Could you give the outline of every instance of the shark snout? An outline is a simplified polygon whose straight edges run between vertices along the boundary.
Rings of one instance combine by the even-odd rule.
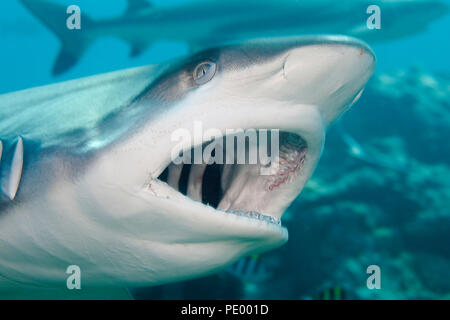
[[[322,116],[327,124],[333,121],[349,108],[359,97],[362,90],[375,69],[376,59],[372,50],[364,43],[354,39],[324,41],[320,43],[314,43],[289,50],[286,56],[283,67],[283,76],[288,83],[286,88],[294,94],[291,98],[302,104],[316,105],[321,112]]]

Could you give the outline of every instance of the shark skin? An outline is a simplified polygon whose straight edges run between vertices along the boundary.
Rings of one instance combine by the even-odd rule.
[[[255,40],[208,50],[169,63],[126,70],[0,95],[1,184],[0,217],[0,289],[17,289],[21,286],[64,290],[68,276],[65,272],[69,265],[77,265],[82,269],[82,288],[116,287],[129,288],[156,285],[202,276],[216,272],[245,256],[277,248],[288,240],[288,231],[280,224],[247,215],[237,215],[233,210],[253,210],[278,221],[287,207],[298,195],[313,172],[323,148],[326,129],[358,99],[376,64],[375,56],[369,47],[361,41],[343,36],[322,36],[318,37],[290,37]],[[170,136],[175,129],[184,128],[192,133],[194,121],[200,121],[205,129],[216,128],[225,134],[226,129],[278,129],[301,138],[308,147],[302,168],[287,181],[273,190],[262,189],[251,181],[222,191],[232,209],[210,206],[181,193],[176,188],[158,178],[170,164],[172,151],[177,145]],[[196,70],[207,61],[215,68],[205,81],[197,81]],[[248,208],[260,197],[271,201],[255,208]],[[240,194],[240,200],[233,202],[233,194]],[[4,183],[12,178],[18,183]],[[206,141],[198,141],[193,148]]]
[[[130,57],[138,56],[154,43],[160,41],[184,42],[190,47],[192,52],[236,42],[259,38],[323,34],[340,34],[355,37],[371,43],[387,41],[415,34],[426,30],[429,24],[448,13],[447,3],[437,0],[348,0],[344,1],[324,0],[299,1],[293,0],[244,0],[199,0],[163,6],[154,6],[147,0],[129,0],[127,10],[119,17],[95,21],[90,18],[87,13],[82,12],[82,30],[70,30],[64,28],[67,15],[65,8],[49,0],[21,0],[24,5],[54,33],[60,38],[62,45],[61,50],[53,66],[53,76],[64,73],[76,64],[82,56],[84,51],[99,37],[116,37],[130,44]],[[365,12],[370,5],[379,5],[381,12],[381,29],[370,30],[365,23],[370,15]]]

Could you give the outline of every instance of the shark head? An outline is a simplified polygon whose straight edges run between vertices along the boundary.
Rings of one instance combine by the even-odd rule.
[[[119,278],[130,282],[151,284],[178,280],[213,272],[247,254],[268,250],[280,246],[288,240],[288,232],[280,222],[281,215],[301,191],[315,168],[323,147],[326,128],[358,99],[375,66],[375,57],[367,45],[354,39],[343,37],[303,37],[271,40],[261,40],[209,50],[180,61],[163,72],[132,104],[130,108],[147,108],[158,114],[142,120],[143,124],[127,138],[117,143],[98,156],[80,183],[80,192],[89,194],[95,204],[95,214],[102,212],[110,233],[115,228],[115,242],[120,248],[110,254],[133,254],[113,259],[126,264],[105,273],[113,274],[120,270]],[[173,155],[183,151],[204,147],[213,138],[227,137],[227,131],[279,129],[280,166],[271,175],[260,175],[262,164],[237,164],[209,165],[203,162],[191,164],[173,164]],[[173,136],[181,130],[193,139],[181,142]],[[215,133],[198,135],[199,124],[203,133],[210,131]]]
[[[243,256],[279,247],[288,240],[288,232],[280,220],[284,211],[300,193],[313,172],[323,149],[326,128],[358,99],[375,66],[375,56],[366,44],[349,37],[320,36],[258,40],[211,49],[164,66],[158,73],[118,114],[131,114],[136,123],[124,134],[108,145],[75,160],[63,153],[52,154],[44,165],[57,161],[51,170],[54,174],[45,184],[46,196],[40,196],[25,206],[30,214],[11,213],[11,219],[17,219],[17,225],[34,224],[33,230],[40,230],[29,237],[34,249],[21,250],[33,264],[14,264],[15,272],[19,269],[35,282],[65,281],[64,271],[67,265],[76,264],[82,269],[84,285],[121,285],[130,287],[165,283],[200,276],[217,271]],[[267,130],[276,130],[271,142],[276,141],[279,154],[276,167],[263,163],[210,163],[206,161],[175,164],[174,155],[206,149],[214,141],[222,141],[240,131],[253,130],[258,134]],[[262,139],[246,143],[245,156],[253,149],[262,150]],[[128,122],[116,114],[107,117],[111,127]],[[42,168],[32,186],[43,183]],[[269,165],[271,174],[260,174]],[[180,143],[180,136],[193,137]],[[226,148],[224,154],[229,155],[233,148]],[[23,188],[16,199],[23,198]],[[21,235],[20,244],[26,242]],[[131,77],[122,73],[121,78]],[[219,149],[214,149],[217,158]],[[10,237],[18,235],[16,230]],[[22,179],[27,179],[26,171]]]

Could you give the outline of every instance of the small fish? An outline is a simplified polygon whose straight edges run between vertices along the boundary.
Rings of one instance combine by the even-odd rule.
[[[226,272],[234,276],[235,277],[247,282],[262,282],[270,278],[271,274],[268,270],[267,266],[262,260],[260,255],[256,254],[251,256],[240,259],[240,260],[226,269]]]

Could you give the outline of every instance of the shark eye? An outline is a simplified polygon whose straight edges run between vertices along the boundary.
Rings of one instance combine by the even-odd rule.
[[[205,61],[198,64],[193,73],[193,78],[195,82],[199,85],[202,85],[210,81],[214,76],[216,72],[216,63],[208,61]]]

